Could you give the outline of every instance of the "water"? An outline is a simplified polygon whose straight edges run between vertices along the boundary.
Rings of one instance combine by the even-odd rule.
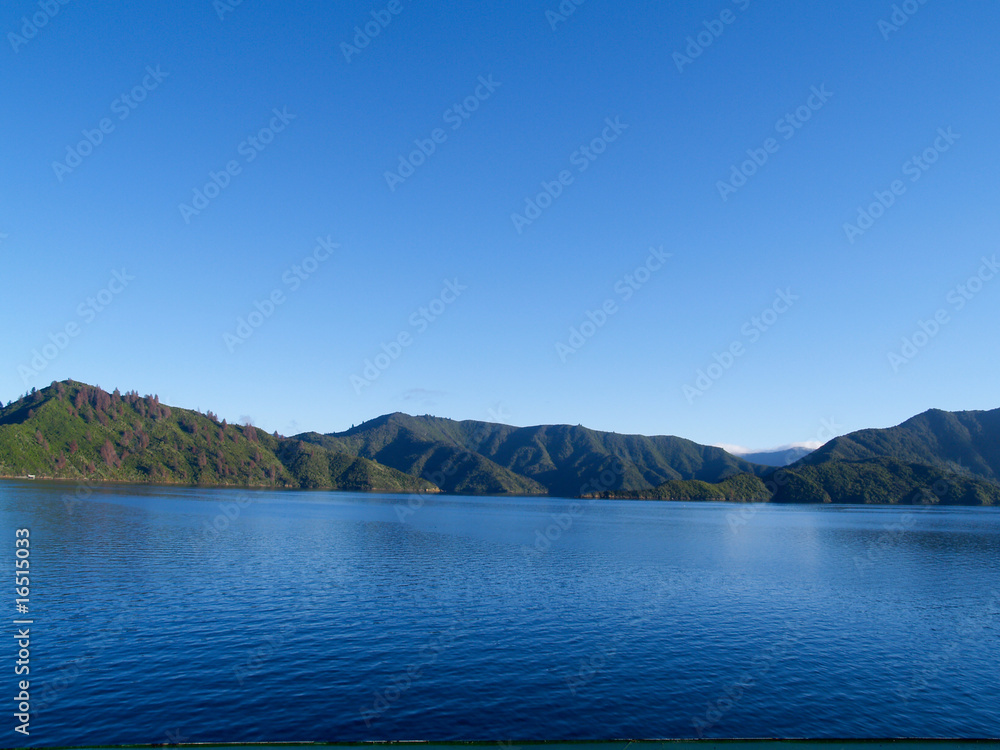
[[[15,527],[31,529],[31,745],[126,743],[396,739],[538,739],[808,736],[814,737],[953,736],[1000,736],[1000,510],[986,508],[746,507],[714,504],[507,498],[407,497],[316,492],[266,492],[130,487],[99,488],[68,502],[71,485],[0,482],[0,537],[13,560]],[[26,744],[8,717],[3,746]],[[9,697],[15,689],[11,667],[3,666]],[[0,658],[15,660],[12,638]]]

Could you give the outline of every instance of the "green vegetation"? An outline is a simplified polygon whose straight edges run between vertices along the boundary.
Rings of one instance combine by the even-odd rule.
[[[637,490],[594,493],[589,497],[680,501],[719,501],[742,502],[763,502],[771,499],[771,493],[760,478],[751,474],[740,474],[717,483],[710,483],[698,480],[669,480],[650,490]]]
[[[792,468],[820,465],[832,461],[857,461],[883,457],[891,457],[906,463],[932,466],[947,472],[970,475],[995,483],[1000,483],[1000,409],[985,411],[946,412],[935,409],[916,416],[895,427],[884,429],[870,429],[858,431],[832,440],[813,453],[792,464]]]
[[[1000,505],[1000,411],[950,413],[932,410],[887,430],[865,430],[838,438],[784,469],[748,463],[720,449],[669,436],[651,437],[602,432],[566,425],[525,427],[392,413],[343,432],[326,435],[310,433],[290,438],[220,421],[215,415],[166,406],[155,396],[112,392],[71,380],[28,394],[0,409],[0,476],[138,482],[400,492],[437,491],[465,494],[523,494],[666,500],[803,503]]]
[[[774,476],[778,488],[773,497],[773,502],[830,502],[860,504],[893,504],[1000,505],[1000,486],[975,477],[961,475],[924,464],[911,463],[888,457],[857,461],[830,461],[814,466],[797,466]]]
[[[594,431],[580,426],[558,425],[520,428],[496,423],[444,419],[428,416],[417,417],[396,413],[374,419],[348,431],[326,435],[310,433],[297,436],[301,440],[369,458],[412,475],[425,477],[448,492],[475,494],[548,494],[572,498],[588,493],[641,491],[669,480],[687,479],[716,482],[739,473],[762,474],[770,469],[748,463],[719,448],[700,445],[678,437],[651,437]]]
[[[104,481],[387,491],[435,491],[433,484],[361,458],[340,454],[295,440],[268,434],[252,426],[231,425],[213,415],[162,405],[156,396],[114,392],[72,381],[64,381],[30,394],[0,409],[0,475]]]
[[[746,502],[924,505],[929,504],[956,505],[1000,505],[1000,486],[975,477],[964,476],[924,464],[907,463],[890,457],[858,461],[830,461],[819,465],[779,469],[762,478],[744,474],[713,484],[696,481],[669,481],[651,489],[626,492],[605,492],[592,495],[598,497],[661,500],[708,500]]]

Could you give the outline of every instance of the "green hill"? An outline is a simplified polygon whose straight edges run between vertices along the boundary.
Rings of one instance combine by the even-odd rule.
[[[641,490],[595,493],[590,497],[683,501],[721,501],[746,502],[924,505],[929,504],[954,505],[1000,505],[1000,486],[975,477],[964,476],[923,464],[913,464],[885,457],[859,461],[830,461],[820,465],[778,470],[762,478],[743,473],[719,483],[708,483],[695,480],[671,480],[653,488]]]
[[[815,466],[806,465],[794,467],[772,477],[778,485],[772,502],[830,502],[856,504],[885,504],[1000,505],[1000,485],[973,476],[963,475],[925,464],[908,462],[887,456],[857,461],[831,460]]]
[[[715,482],[739,473],[762,474],[770,469],[743,461],[721,449],[702,445],[678,437],[623,435],[567,425],[524,427],[396,413],[382,416],[344,432],[325,435],[310,433],[296,436],[303,441],[369,458],[407,473],[427,478],[448,492],[503,494],[548,494],[571,497],[593,492],[643,490],[670,480],[688,479]]]
[[[882,457],[890,457],[906,463],[925,464],[945,471],[971,475],[992,482],[1000,482],[1000,410],[951,412],[933,409],[914,417],[895,427],[884,429],[866,429],[833,439],[822,447],[792,464],[791,468],[820,465],[832,461],[857,461]]]
[[[649,490],[639,490],[596,493],[587,496],[603,498],[639,499],[678,501],[719,501],[742,502],[762,502],[770,500],[771,493],[761,478],[751,474],[740,474],[717,483],[711,483],[698,480],[669,480]]]
[[[213,415],[162,405],[156,396],[104,391],[97,387],[66,380],[34,392],[0,409],[0,475],[9,477],[33,475],[39,478],[294,488],[317,488],[397,492],[436,491],[434,484],[368,460],[264,432],[252,426],[231,425]]]
[[[32,392],[0,409],[0,476],[131,482],[399,492],[448,492],[465,494],[582,496],[667,500],[720,500],[740,502],[893,504],[1000,505],[1000,410],[951,413],[931,410],[890,429],[863,430],[836,439],[784,469],[751,464],[721,449],[670,436],[623,435],[567,425],[523,427],[392,413],[337,434],[306,433],[289,439],[248,426],[230,425],[213,414],[166,406],[156,396],[111,392],[71,380]]]

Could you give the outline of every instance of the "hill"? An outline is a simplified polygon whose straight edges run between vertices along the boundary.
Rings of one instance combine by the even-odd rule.
[[[639,499],[677,501],[718,501],[741,502],[765,502],[770,500],[772,495],[762,479],[752,474],[740,474],[717,483],[710,483],[698,480],[669,480],[650,490],[640,490],[594,493],[586,496],[590,497],[624,499]]]
[[[32,392],[0,409],[0,476],[128,482],[399,492],[448,492],[465,494],[582,496],[666,500],[722,500],[735,502],[1000,505],[1000,410],[959,412],[928,411],[892,428],[863,430],[835,439],[787,467],[777,468],[751,463],[726,451],[673,436],[623,435],[567,425],[516,426],[395,413],[379,417],[344,432],[283,437],[248,425],[231,425],[212,414],[163,405],[155,395],[113,392],[71,380]]]
[[[780,467],[787,466],[811,453],[813,450],[803,447],[792,447],[778,450],[748,453],[740,453],[734,454],[745,460],[752,463],[775,467]]]
[[[807,503],[812,502],[831,502],[853,504],[885,504],[1000,505],[1000,485],[972,476],[960,474],[926,464],[906,462],[892,457],[879,457],[858,461],[831,460],[814,466],[805,465],[786,470],[767,479],[774,480],[777,487],[771,500],[775,502]]]
[[[793,469],[824,464],[833,461],[858,461],[886,457],[894,458],[902,462],[932,466],[944,471],[970,475],[995,483],[1000,483],[1000,410],[951,412],[933,409],[914,417],[895,427],[883,429],[866,429],[833,439],[817,450],[792,464]]]
[[[695,480],[717,482],[739,473],[764,474],[768,468],[749,463],[720,449],[672,436],[649,437],[596,431],[580,426],[565,425],[522,427],[468,420],[464,421],[396,413],[374,419],[344,432],[325,435],[310,433],[297,436],[300,440],[369,458],[407,473],[430,480],[447,492],[503,494],[549,494],[573,498],[590,492],[642,490],[670,480]]]
[[[438,490],[433,484],[366,459],[267,433],[252,426],[231,425],[213,415],[164,405],[155,395],[140,396],[136,393],[105,392],[101,388],[67,380],[33,392],[0,409],[0,476],[111,481],[399,492]]]

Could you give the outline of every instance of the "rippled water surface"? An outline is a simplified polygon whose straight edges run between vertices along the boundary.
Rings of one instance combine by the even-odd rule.
[[[424,498],[352,494],[123,487],[77,491],[70,485],[0,482],[0,518],[10,561],[14,559],[14,528],[31,530],[31,744],[398,739],[524,739],[800,736],[804,737],[1000,736],[1000,509],[776,507],[509,498]],[[8,644],[7,689],[13,698],[16,651]],[[25,744],[8,717],[3,746]]]

